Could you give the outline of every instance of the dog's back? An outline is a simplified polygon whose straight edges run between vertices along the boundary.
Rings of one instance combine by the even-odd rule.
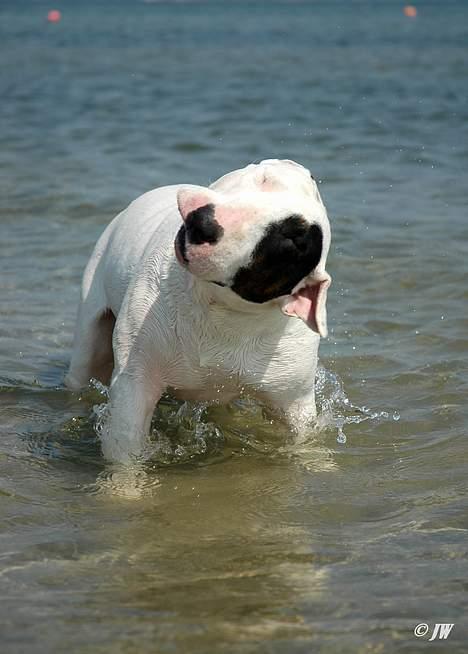
[[[177,209],[177,195],[180,185],[172,185],[151,190],[136,199],[110,223],[98,241],[86,269],[83,280],[83,290],[82,301],[85,301],[89,293],[96,295],[96,302],[104,304],[117,315],[128,287],[133,277],[143,264],[149,242],[156,240],[157,249],[153,248],[151,255],[156,251],[159,257],[169,256],[172,252],[174,237],[180,225],[180,216]]]

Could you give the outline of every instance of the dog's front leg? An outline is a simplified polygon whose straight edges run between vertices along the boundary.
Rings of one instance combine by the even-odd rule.
[[[102,450],[106,459],[113,461],[127,464],[135,461],[137,457],[143,453],[147,445],[153,411],[164,390],[164,386],[154,374],[150,376],[141,371],[137,375],[116,370],[111,381],[109,397],[109,409],[108,418],[101,433]]]

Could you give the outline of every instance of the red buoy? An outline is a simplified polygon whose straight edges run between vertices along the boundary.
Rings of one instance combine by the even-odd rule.
[[[417,16],[417,11],[416,7],[411,5],[406,5],[403,10],[405,15],[408,17],[412,17],[413,18]]]
[[[49,22],[56,23],[60,21],[61,19],[61,12],[57,10],[50,10],[47,15],[47,19]]]

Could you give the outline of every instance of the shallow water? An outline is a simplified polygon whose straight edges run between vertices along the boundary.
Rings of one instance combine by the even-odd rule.
[[[216,4],[60,3],[64,18],[57,26],[45,23],[48,3],[5,0],[0,6],[2,61],[0,117],[0,495],[0,629],[3,652],[377,652],[466,652],[468,563],[467,318],[468,6],[465,2],[421,3],[417,20],[404,18],[399,3]],[[334,232],[328,267],[334,279],[329,301],[330,338],[322,343],[318,385],[321,429],[299,444],[255,405],[244,402],[223,408],[181,404],[166,398],[156,415],[157,455],[142,471],[122,471],[103,463],[96,434],[106,397],[94,387],[78,396],[61,385],[69,358],[80,274],[96,239],[112,216],[143,191],[168,182],[207,183],[228,170],[265,157],[289,157],[307,165],[319,180]],[[431,643],[412,634],[420,622],[455,623],[447,642]]]

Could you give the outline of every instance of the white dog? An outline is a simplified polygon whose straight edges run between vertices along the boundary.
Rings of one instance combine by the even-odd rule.
[[[245,393],[282,412],[292,426],[300,429],[316,415],[314,389],[319,338],[326,335],[326,296],[331,279],[324,267],[330,244],[330,226],[317,186],[307,169],[292,161],[272,159],[224,175],[209,187],[178,185],[159,188],[142,195],[112,221],[99,240],[85,270],[70,368],[65,381],[71,389],[80,389],[93,377],[110,384],[109,421],[102,439],[103,454],[111,460],[129,462],[145,448],[155,406],[166,389],[183,399],[228,401]]]

